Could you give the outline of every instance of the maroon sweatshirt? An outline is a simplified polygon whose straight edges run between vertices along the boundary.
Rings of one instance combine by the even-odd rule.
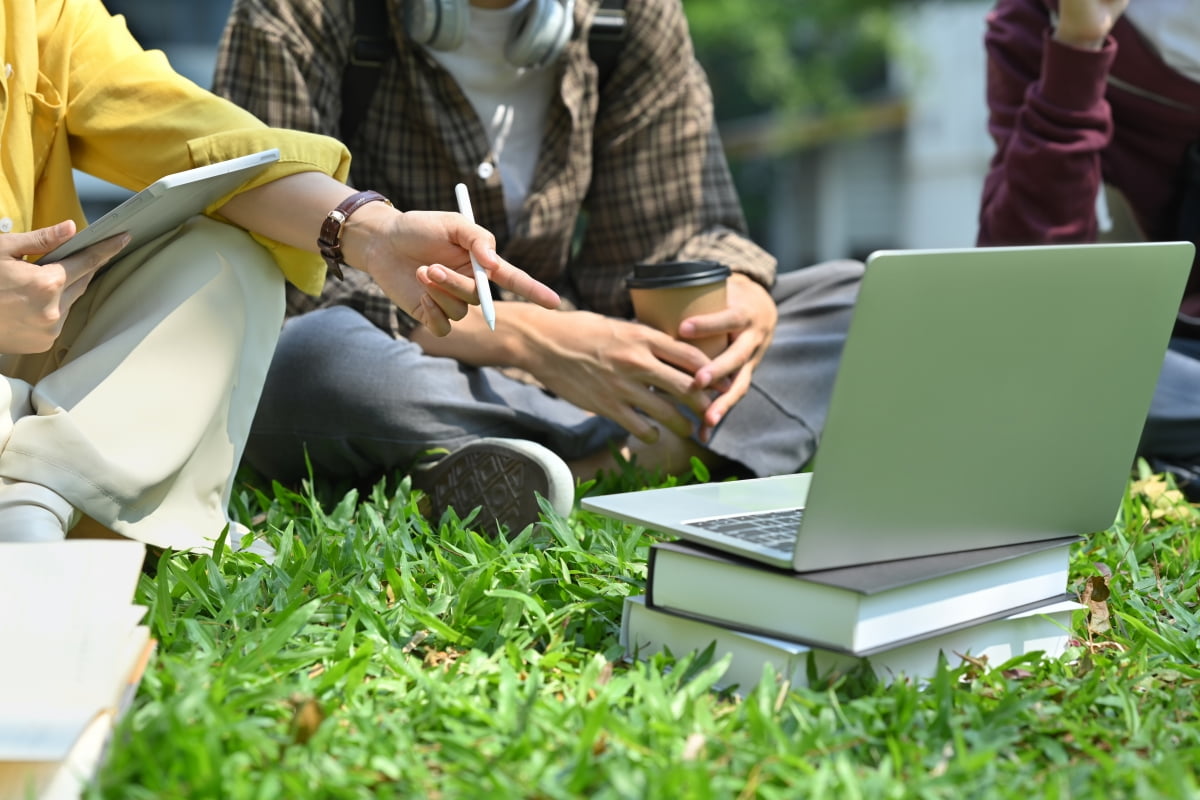
[[[1121,17],[1100,52],[1082,51],[1051,39],[1050,0],[999,0],[989,17],[986,36],[989,131],[997,145],[984,186],[978,238],[979,245],[1014,245],[1095,241],[1098,232],[1094,205],[1102,180],[1123,191],[1147,240],[1177,240],[1185,149],[1200,138],[1200,86],[1169,67],[1128,21]],[[1191,316],[1200,313],[1200,267],[1194,264],[1184,309]]]

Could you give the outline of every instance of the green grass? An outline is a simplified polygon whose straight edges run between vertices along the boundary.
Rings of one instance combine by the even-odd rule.
[[[1025,657],[1005,665],[951,664],[924,687],[834,676],[815,688],[793,689],[765,680],[742,700],[711,689],[721,667],[685,653],[674,665],[664,656],[634,666],[621,662],[617,638],[622,599],[644,586],[647,532],[579,511],[507,540],[482,538],[454,517],[433,529],[418,516],[405,484],[379,484],[365,497],[273,488],[268,495],[243,484],[235,505],[239,515],[279,549],[275,564],[220,548],[213,557],[164,556],[138,589],[159,647],[91,798],[609,798],[762,798],[1200,797],[1197,697],[1200,675],[1197,513],[1152,479],[1131,484],[1115,526],[1074,549],[1071,589],[1109,575],[1111,629],[1103,632],[1080,611],[1073,630],[1080,643],[1059,660]],[[632,487],[640,477],[610,476],[603,490]]]

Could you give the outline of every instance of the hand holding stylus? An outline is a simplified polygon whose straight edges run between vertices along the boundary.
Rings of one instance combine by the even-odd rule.
[[[489,329],[495,330],[495,310],[487,273],[478,262],[473,252],[470,257],[482,313]],[[475,222],[472,207],[467,188],[462,182],[455,186],[455,193],[460,213],[471,223]]]

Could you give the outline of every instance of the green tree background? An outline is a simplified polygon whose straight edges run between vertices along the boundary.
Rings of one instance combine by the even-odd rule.
[[[843,112],[883,90],[887,56],[900,47],[892,15],[898,3],[891,0],[683,0],[698,58],[708,71],[720,119],[727,120],[773,112],[785,115],[822,115]]]
[[[705,68],[712,86],[717,119],[752,237],[766,246],[771,184],[785,160],[797,157],[800,151],[877,124],[881,118],[905,113],[888,80],[889,63],[905,56],[903,32],[897,22],[902,0],[683,0],[698,59]],[[781,268],[795,268],[802,264],[781,264]]]

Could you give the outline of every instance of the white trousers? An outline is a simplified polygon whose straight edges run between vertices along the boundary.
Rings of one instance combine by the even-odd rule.
[[[283,277],[267,251],[241,230],[201,216],[116,261],[96,279],[71,310],[60,338],[47,353],[0,358],[0,477],[44,485],[66,498],[74,507],[116,533],[163,548],[206,550],[226,524],[233,477],[243,449],[282,321],[284,306]]]

